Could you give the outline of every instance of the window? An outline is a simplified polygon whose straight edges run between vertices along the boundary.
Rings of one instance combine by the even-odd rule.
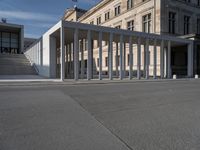
[[[114,28],[121,29],[121,25],[119,25]]]
[[[184,16],[184,34],[189,34],[190,22],[189,24],[190,20],[190,17],[188,16]]]
[[[87,60],[84,60],[84,63],[86,69],[87,67]]]
[[[101,17],[100,15],[97,19],[97,25],[101,24]]]
[[[172,12],[169,12],[169,33],[174,34],[175,34],[175,30],[176,18],[176,13]]]
[[[105,15],[105,21],[109,20],[110,18],[110,12],[106,12]]]
[[[108,45],[108,41],[105,41],[105,46]]]
[[[97,67],[99,67],[99,58],[97,58]]]
[[[197,34],[200,34],[200,18],[198,19],[197,20]]]
[[[115,16],[119,15],[121,11],[121,9],[120,5],[119,5],[115,7]]]
[[[127,0],[127,10],[132,8],[133,6],[133,0]]]
[[[105,57],[105,65],[107,68],[108,64],[108,57]]]
[[[94,21],[91,21],[90,24],[93,25],[94,25]]]
[[[197,5],[200,6],[200,0],[197,0]]]
[[[87,51],[88,47],[88,42],[89,41],[85,40],[84,45],[84,50]]]
[[[119,66],[120,60],[120,56],[118,55],[119,56],[115,55],[116,65],[117,66]]]
[[[131,31],[134,31],[134,20],[130,20],[132,21],[127,22],[127,29]]]
[[[129,67],[130,65],[130,55],[128,53],[127,58],[127,63]]]
[[[143,32],[145,32],[150,33],[151,31],[151,20],[152,22],[151,18],[151,14],[146,14],[148,15],[143,16]]]

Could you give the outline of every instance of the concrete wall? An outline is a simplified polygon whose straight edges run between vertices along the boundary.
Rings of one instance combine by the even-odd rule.
[[[26,50],[25,54],[26,56],[37,69],[38,70],[38,74],[43,76],[51,78],[55,78],[55,74],[56,74],[55,70],[56,60],[56,43],[55,38],[53,41],[52,39],[52,35],[50,35],[61,27],[61,25],[62,21],[59,22],[45,33],[39,40],[32,44],[29,49]]]

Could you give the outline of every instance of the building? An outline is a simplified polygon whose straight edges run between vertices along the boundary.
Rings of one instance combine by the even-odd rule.
[[[42,37],[40,42],[42,45],[41,52],[44,57],[44,50],[49,49],[48,55],[48,60],[45,72],[42,68],[41,74],[51,77],[72,78],[76,79],[83,78],[91,79],[92,78],[103,77],[112,79],[113,77],[120,78],[128,77],[132,78],[134,76],[138,78],[144,77],[148,79],[150,75],[155,78],[170,78],[174,75],[192,77],[200,72],[199,57],[199,44],[200,10],[199,0],[123,0],[103,0],[87,12],[76,7],[66,11],[62,21],[49,30]],[[62,42],[59,42],[66,36],[64,43],[65,51],[65,61],[62,57]],[[50,52],[53,46],[56,51],[52,56]],[[29,51],[34,51],[31,47]],[[52,61],[54,54],[56,57]],[[44,47],[46,44],[51,46]],[[77,39],[78,37],[78,43],[75,43]],[[64,29],[65,33],[61,33]],[[79,52],[76,57],[77,50]],[[58,32],[60,32],[60,37]],[[78,58],[78,63],[76,62]]]
[[[27,49],[36,41],[38,40],[34,38],[24,38],[24,51],[23,52]]]
[[[22,25],[11,24],[6,22],[0,22],[0,53],[13,53],[18,54],[22,52],[24,47],[24,26]]]

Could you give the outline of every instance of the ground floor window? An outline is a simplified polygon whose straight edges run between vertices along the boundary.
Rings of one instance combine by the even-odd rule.
[[[19,35],[16,33],[4,32],[0,32],[0,49],[1,53],[18,53],[19,51]]]

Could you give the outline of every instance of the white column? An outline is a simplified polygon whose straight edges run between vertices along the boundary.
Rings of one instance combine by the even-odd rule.
[[[158,40],[154,39],[154,48],[153,59],[154,57],[153,63],[153,67],[154,65],[153,70],[153,78],[156,79],[157,77],[157,41]]]
[[[125,74],[122,76],[126,77],[126,42],[124,42],[124,47],[123,51],[124,49],[123,54],[123,72],[124,70],[123,74]]]
[[[72,77],[72,44],[70,42],[69,47],[70,47],[69,52],[69,58],[70,62],[69,67],[69,74],[71,79]]]
[[[188,53],[188,62],[187,71],[188,77],[193,77],[193,49],[194,51],[193,47],[193,43],[189,44],[188,45],[188,51],[187,49]]]
[[[116,42],[116,55],[115,60],[116,72],[116,76],[119,76],[118,67],[119,66],[118,63],[119,65],[118,54],[118,42]]]
[[[113,78],[113,33],[110,33],[109,44],[109,55],[108,59],[110,60],[108,60],[109,64],[109,79],[112,80]]]
[[[160,74],[162,80],[164,77],[164,40],[161,41],[160,52]]]
[[[68,44],[66,44],[65,47],[65,78],[69,77],[68,76]]]
[[[79,76],[79,46],[78,33],[78,29],[75,29],[74,34],[74,80],[78,80]]]
[[[123,35],[120,35],[120,80],[124,79],[123,78]]]
[[[167,61],[168,65],[167,66],[167,77],[170,78],[171,78],[171,41],[168,41],[168,45],[167,56],[168,54]]]
[[[150,59],[149,52],[150,54],[149,47],[149,39],[146,39],[146,43],[145,48],[146,56],[145,60],[146,59],[145,63],[146,62],[145,66],[146,65],[145,69],[146,68],[145,72],[146,70],[146,76],[145,74],[146,79],[149,79],[149,57]]]
[[[102,32],[99,32],[99,42],[98,40],[99,44],[99,80],[102,80]]]
[[[139,36],[137,46],[137,78],[140,79],[141,79],[141,39]]]
[[[88,30],[87,37],[88,50],[88,54],[87,67],[87,79],[90,80],[91,80],[91,76],[92,62],[92,54],[91,39],[91,32],[92,31]]]
[[[52,36],[48,37],[50,38],[50,78],[56,78],[57,76],[57,72],[56,70],[57,66],[57,51],[56,44],[57,46],[56,42],[56,38]],[[31,53],[33,57],[34,48],[31,52]],[[61,63],[61,59],[60,57],[60,61]]]
[[[83,44],[83,40],[82,38],[80,43],[81,55],[81,78],[84,79],[84,55]]]
[[[129,39],[129,78],[131,81],[133,74],[133,49],[132,40],[132,36],[130,36]]]
[[[61,58],[60,56],[61,60],[60,58],[61,68],[60,66],[61,70],[60,68],[61,74],[60,72],[61,76],[61,81],[64,81],[65,77],[65,34],[64,27],[61,27],[60,30],[60,44]]]

